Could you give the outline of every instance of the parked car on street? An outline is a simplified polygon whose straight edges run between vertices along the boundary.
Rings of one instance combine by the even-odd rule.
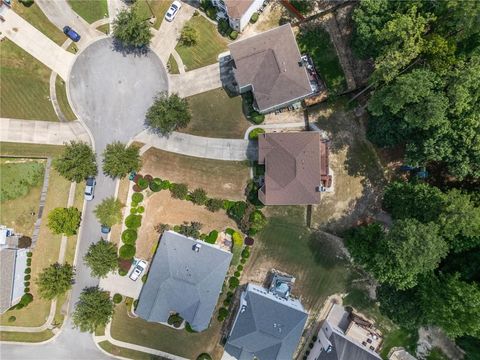
[[[174,19],[181,7],[181,3],[178,1],[174,1],[168,10],[165,15],[165,19],[170,22],[174,20]]]
[[[80,40],[81,36],[74,30],[70,27],[69,26],[65,26],[63,29],[64,34],[68,36],[69,38],[75,42],[77,42]]]
[[[138,261],[135,267],[129,276],[131,280],[136,281],[142,274],[145,270],[147,266],[147,262],[145,260],[141,260],[139,261]]]
[[[86,181],[86,186],[84,194],[85,196],[85,200],[89,201],[93,200],[94,196],[94,192],[96,183],[96,181],[94,177],[88,177]]]
[[[102,224],[101,227],[101,233],[103,234],[107,234],[111,231],[111,227]]]

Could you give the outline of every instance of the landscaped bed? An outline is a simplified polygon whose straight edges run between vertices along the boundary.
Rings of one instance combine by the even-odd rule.
[[[175,48],[182,59],[187,71],[215,63],[219,54],[227,50],[227,41],[218,34],[216,27],[201,15],[197,15],[192,17],[186,24],[185,26],[189,25],[197,31],[198,37],[195,45],[189,46],[179,43]]]
[[[0,98],[0,117],[26,119],[58,121],[51,102],[50,103],[49,80],[51,70],[8,39],[3,39],[0,43],[0,81],[2,85],[2,95]]]
[[[230,97],[224,89],[220,88],[189,97],[187,99],[191,110],[192,118],[187,128],[185,128],[178,131],[188,133],[195,135],[218,138],[243,138],[246,130],[251,125],[243,114],[242,107],[242,99],[240,96]]]
[[[108,17],[108,7],[107,0],[97,0],[93,1],[89,0],[68,0],[69,4],[73,10],[90,24],[94,22],[103,18]]]

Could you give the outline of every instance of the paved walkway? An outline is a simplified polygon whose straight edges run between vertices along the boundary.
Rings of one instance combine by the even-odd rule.
[[[175,60],[177,64],[178,69],[180,74],[184,74],[185,72],[185,67],[183,63],[183,61],[177,51],[175,49],[172,51],[172,55]]]
[[[162,21],[161,25],[158,31],[152,28],[154,35],[150,47],[160,58],[166,66],[169,57],[175,48],[184,25],[193,15],[195,8],[182,1],[182,6],[174,21],[170,22],[166,21]]]
[[[72,140],[90,143],[90,138],[85,129],[79,121],[65,122],[56,122],[33,120],[27,120],[4,118],[0,118],[0,141],[9,142],[30,143],[52,145],[61,145]]]
[[[64,26],[68,25],[75,29],[81,36],[81,40],[75,44],[79,49],[83,49],[85,47],[93,40],[97,37],[103,35],[103,34],[92,27],[80,16],[74,12],[66,0],[35,0],[36,3],[47,17],[56,27],[62,31]]]
[[[121,0],[107,0],[108,6],[109,20],[110,24],[112,23],[116,16],[118,12],[122,9],[126,7],[126,4]]]
[[[51,164],[53,160],[49,157],[47,160],[45,168],[44,179],[41,192],[39,207],[37,214],[37,218],[35,222],[33,231],[32,236],[32,248],[34,248],[36,244],[40,230],[42,219],[43,212],[45,204],[49,181]]]
[[[9,39],[29,53],[52,70],[59,74],[63,79],[67,79],[69,69],[74,60],[74,55],[66,51],[59,46],[38,30],[10,9],[6,9],[1,13],[6,21],[0,22],[0,31]],[[56,1],[48,1],[46,2],[56,3]]]
[[[186,97],[201,93],[221,87],[222,85],[220,70],[220,63],[216,63],[204,67],[176,75],[169,75],[170,93],[176,93],[182,97]]]
[[[167,137],[158,135],[145,130],[136,136],[134,140],[144,143],[152,147],[171,152],[195,157],[231,161],[255,160],[257,156],[256,143],[242,139],[232,139],[210,138],[197,136],[176,132],[174,132]]]

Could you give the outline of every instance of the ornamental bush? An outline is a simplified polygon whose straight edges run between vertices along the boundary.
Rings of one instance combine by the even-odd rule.
[[[29,293],[26,293],[21,297],[20,304],[22,304],[24,308],[25,307],[33,301],[33,295]]]
[[[238,265],[237,268],[238,271],[242,271],[243,270],[243,266],[242,265]]]
[[[28,258],[31,258],[33,254],[32,252],[28,252],[27,255]]]
[[[250,114],[250,122],[251,120],[254,124],[258,125],[262,123],[263,123],[264,119],[265,119],[265,115],[261,114],[256,111],[252,111]]]
[[[14,322],[16,321],[16,317],[15,316],[11,316],[8,318],[8,322],[11,322],[9,323]]]
[[[235,231],[234,231],[232,236],[233,244],[234,247],[242,247],[243,245],[243,238],[241,234],[239,232]]]
[[[32,268],[28,267],[26,268],[24,273],[26,274],[30,274],[31,273],[31,269]]]
[[[137,214],[137,208],[135,207],[131,207],[130,210],[130,214]]]
[[[229,35],[230,39],[235,40],[236,40],[238,36],[238,32],[234,30],[232,31],[231,31]]]
[[[259,135],[260,134],[264,134],[265,132],[265,130],[261,128],[255,128],[250,132],[248,136],[250,140],[257,140]]]
[[[120,276],[126,276],[128,272],[129,271],[127,271],[123,269],[119,269],[118,273],[119,273]]]
[[[216,212],[221,209],[222,209],[223,203],[223,199],[213,198],[212,199],[208,199],[206,202],[206,209],[212,212]]]
[[[122,302],[123,298],[124,297],[120,294],[117,293],[113,295],[113,299],[112,299],[115,304],[118,304]]]
[[[248,259],[250,255],[250,253],[248,249],[249,248],[246,248],[242,251],[241,256],[244,259]]]
[[[252,23],[252,24],[257,22],[259,17],[259,13],[258,12],[254,12],[251,17],[250,19],[250,23]]]
[[[177,184],[178,183],[172,183],[170,187],[170,191],[173,198],[184,200],[188,194],[188,188],[186,184],[181,183]]]
[[[208,243],[213,244],[215,244],[216,241],[218,236],[218,231],[216,230],[212,230],[207,237],[205,241]]]
[[[241,221],[245,213],[247,207],[247,203],[243,201],[236,201],[227,211],[228,215],[236,221],[239,222]]]
[[[239,286],[239,279],[235,277],[230,277],[229,280],[229,285],[230,289],[234,289]]]
[[[227,309],[223,307],[222,306],[219,310],[219,315],[223,317],[227,317],[229,314],[229,313],[228,309]]]
[[[151,191],[156,192],[160,191],[162,188],[162,180],[159,178],[155,178],[149,183],[149,187]]]
[[[138,185],[140,189],[144,190],[149,186],[149,182],[144,178],[143,178],[139,179],[139,180],[137,184]]]
[[[140,227],[141,225],[142,216],[140,215],[136,215],[132,214],[126,217],[125,223],[128,229],[129,228],[136,229]]]
[[[190,195],[190,199],[194,204],[201,205],[205,204],[207,200],[207,195],[205,190],[201,188],[196,188]]]
[[[137,208],[137,213],[141,214],[144,213],[145,209],[143,206],[141,206]]]
[[[240,264],[245,264],[246,263],[246,259],[245,258],[241,258],[240,262],[242,263]]]
[[[148,174],[144,176],[144,179],[149,183],[153,180],[153,176],[149,174]]]
[[[144,197],[145,196],[141,193],[134,193],[132,196],[132,202],[139,203],[143,201]]]
[[[263,229],[267,223],[267,220],[263,213],[259,210],[254,210],[250,215],[249,220],[250,222],[249,235],[254,235]]]
[[[30,280],[31,276],[32,275],[25,275],[24,278],[25,282],[26,281]]]
[[[25,287],[24,289],[24,293],[29,293],[30,292],[30,288],[29,287]]]
[[[133,258],[136,252],[136,250],[134,246],[132,245],[126,244],[119,248],[119,256],[124,259],[129,259]]]
[[[28,267],[31,266],[32,259],[31,258],[27,258],[26,263],[26,264]]]
[[[167,190],[171,188],[171,184],[170,181],[166,180],[163,180],[161,185],[162,189],[163,190]]]
[[[183,318],[178,314],[173,314],[168,318],[167,322],[169,325],[173,325],[176,328],[180,327],[183,321]]]
[[[238,278],[242,275],[241,274],[239,271],[235,271],[234,276]]]
[[[131,245],[135,244],[135,242],[138,236],[137,231],[134,229],[126,229],[122,234],[122,240],[124,244],[128,244]]]
[[[24,283],[24,287],[29,287],[30,285],[30,281],[25,281]]]

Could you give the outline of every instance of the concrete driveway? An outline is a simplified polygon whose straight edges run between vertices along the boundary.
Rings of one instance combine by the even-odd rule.
[[[10,9],[5,9],[2,13],[5,21],[0,22],[0,32],[15,43],[59,75],[66,81],[68,71],[74,59],[74,55],[63,49],[34,27]]]
[[[182,97],[187,97],[221,87],[222,83],[220,71],[220,63],[216,63],[204,67],[176,75],[169,75],[170,81],[170,93],[176,93]]]
[[[107,277],[100,280],[100,287],[105,290],[110,291],[111,295],[118,293],[124,296],[133,298],[138,300],[143,284],[141,277],[135,281],[134,281],[129,278],[130,272],[125,276],[121,276],[117,273],[110,273]],[[141,275],[143,276],[146,272]]]

